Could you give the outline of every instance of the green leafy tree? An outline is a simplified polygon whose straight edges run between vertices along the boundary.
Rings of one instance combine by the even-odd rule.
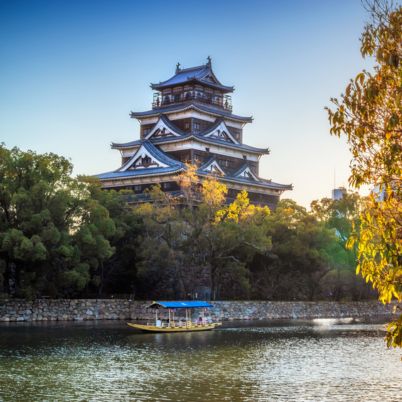
[[[332,249],[337,243],[334,232],[325,227],[323,223],[319,222],[315,216],[291,200],[281,200],[276,209],[271,215],[267,226],[268,234],[272,240],[272,250],[264,256],[258,255],[252,264],[254,297],[260,297],[264,299],[283,300],[311,300],[330,296],[323,293],[320,285],[322,280],[332,268],[331,261]]]
[[[131,200],[133,196],[132,192],[128,190],[122,190],[118,192],[111,190],[106,191],[101,188],[100,183],[92,178],[85,178],[91,182],[90,190],[91,198],[96,200],[99,204],[107,210],[109,218],[113,220],[114,228],[113,234],[108,239],[115,252],[101,263],[97,272],[99,283],[97,290],[98,295],[107,294],[136,294],[138,285],[137,271],[138,251],[140,247],[139,241],[139,237],[143,231],[143,223],[139,217],[134,211],[134,207],[128,204],[127,200]]]
[[[333,200],[329,198],[325,198],[312,202],[311,207],[312,214],[328,228],[335,231],[336,239],[336,243],[332,246],[331,261],[332,270],[323,278],[322,286],[329,290],[336,300],[344,299],[349,297],[353,300],[359,300],[363,298],[370,298],[374,296],[375,292],[370,292],[370,288],[364,284],[364,280],[355,276],[355,268],[357,256],[355,246],[351,249],[347,247],[347,243],[354,229],[359,227],[360,218],[359,220],[360,207],[363,201],[358,193],[345,191],[342,198],[338,200]]]
[[[82,212],[81,205],[84,189],[77,183],[70,181],[71,164],[65,159],[52,154],[38,155],[32,152],[23,152],[16,148],[9,150],[0,146],[0,256],[3,268],[3,286],[5,293],[28,297],[33,297],[43,292],[53,295],[57,293],[56,284],[61,274],[68,271],[77,273],[74,285],[81,286],[88,280],[88,273],[80,263],[79,253],[70,236],[70,230],[74,230]],[[78,281],[78,277],[85,278],[82,282]]]
[[[367,24],[361,38],[361,52],[363,57],[370,57],[376,62],[372,72],[362,71],[349,84],[340,99],[333,98],[334,110],[328,109],[332,135],[340,136],[345,133],[352,155],[350,183],[357,188],[363,185],[372,185],[385,193],[384,199],[380,200],[374,195],[370,196],[364,206],[360,219],[360,227],[350,238],[350,246],[357,244],[358,260],[357,271],[378,290],[380,300],[384,303],[388,303],[395,299],[402,302],[402,155],[402,44],[402,6],[379,0],[375,0],[366,4],[371,16],[371,22]],[[402,314],[398,319],[390,324],[387,339],[389,346],[402,346]]]
[[[144,230],[137,239],[140,245],[138,266],[139,288],[140,295],[144,298],[155,297],[162,297],[169,298],[186,296],[188,291],[185,276],[188,269],[184,263],[183,243],[187,235],[187,230],[184,220],[180,217],[183,209],[177,207],[178,201],[162,191],[159,185],[151,188],[149,192],[151,199],[149,203],[139,204],[134,208],[134,212],[142,222]]]
[[[247,192],[242,190],[232,203],[217,210],[215,216],[215,221],[205,233],[208,238],[208,259],[211,269],[211,284],[214,298],[248,298],[251,290],[249,265],[257,254],[265,255],[271,248],[271,239],[267,233],[267,227],[270,211],[268,207],[261,207],[250,204]]]
[[[0,259],[1,285],[5,294],[31,298],[43,295],[54,297],[66,295],[75,295],[84,290],[89,283],[94,270],[114,252],[107,238],[113,235],[115,229],[113,223],[108,216],[108,211],[92,198],[87,183],[71,177],[72,165],[67,159],[53,154],[37,154],[31,151],[24,152],[16,148],[10,150],[1,145],[0,150]]]

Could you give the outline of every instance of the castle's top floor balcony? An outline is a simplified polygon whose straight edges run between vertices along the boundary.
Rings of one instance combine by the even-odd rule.
[[[192,101],[195,101],[212,105],[223,109],[230,112],[232,111],[232,101],[230,95],[220,95],[212,94],[197,90],[190,91],[183,91],[178,93],[166,94],[158,93],[154,93],[152,108],[156,109],[170,105]]]

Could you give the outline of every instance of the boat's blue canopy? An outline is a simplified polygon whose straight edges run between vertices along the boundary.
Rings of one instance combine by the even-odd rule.
[[[196,300],[196,301],[192,300],[194,301],[156,301],[152,303],[152,304],[147,307],[152,308],[165,308],[169,309],[188,308],[211,308],[214,306],[209,303],[205,301],[200,301]]]

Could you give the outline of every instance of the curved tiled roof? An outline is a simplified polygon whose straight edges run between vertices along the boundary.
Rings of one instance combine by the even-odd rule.
[[[153,84],[151,84],[151,88],[157,90],[174,86],[188,83],[194,81],[212,87],[217,88],[225,92],[233,92],[234,87],[230,86],[226,86],[220,83],[213,72],[210,64],[208,64],[190,68],[182,69],[178,69],[175,75],[165,81]],[[206,78],[209,76],[213,78],[212,81]]]
[[[138,144],[145,148],[153,157],[168,166],[162,167],[150,167],[131,170],[129,169],[130,163],[125,164],[128,167],[121,171],[122,168],[116,171],[108,172],[97,175],[100,180],[120,179],[143,176],[163,175],[168,174],[177,173],[186,169],[185,165],[181,162],[171,157],[159,149],[149,140],[143,140]],[[225,169],[221,169],[224,175],[219,177],[220,180],[242,183],[281,191],[293,189],[292,185],[285,185],[266,180],[256,177],[256,180],[252,178],[241,177],[237,176],[243,171],[250,167],[246,161],[236,173],[230,174],[226,173]],[[215,157],[212,157],[208,160],[197,169],[197,174],[201,176],[207,176],[212,173],[204,169],[214,162],[218,163]],[[131,158],[132,161],[134,159],[138,152]]]
[[[175,126],[165,115],[161,115],[158,121],[155,125],[161,120],[174,132],[180,136],[171,136],[155,138],[150,137],[149,140],[156,144],[161,144],[174,142],[178,142],[191,139],[199,140],[204,143],[222,146],[234,149],[238,149],[259,154],[269,154],[269,148],[260,148],[254,147],[244,144],[230,142],[212,137],[205,137],[211,132],[217,128],[222,123],[223,119],[219,119],[209,128],[198,134],[193,134],[187,133]],[[114,149],[121,149],[134,147],[138,145],[141,145],[144,140],[139,139],[125,143],[112,143],[111,146]]]
[[[183,163],[173,158],[159,149],[153,145],[151,141],[145,139],[141,145],[153,156],[158,160],[168,165],[175,166],[184,167]]]
[[[167,168],[152,168],[136,170],[131,170],[120,172],[112,171],[103,173],[96,175],[100,180],[117,179],[121,179],[133,177],[146,176],[162,175],[176,173],[185,169],[181,167],[169,167]]]
[[[212,156],[211,158],[207,159],[204,163],[199,166],[198,171],[205,171],[205,167],[206,168],[212,163],[216,161],[217,163],[217,159],[216,156]]]
[[[213,165],[219,170],[221,174],[225,175],[226,173],[222,167],[220,165],[216,157],[217,156],[213,156],[210,158],[200,166],[197,170],[198,173],[202,173],[211,174],[211,170],[206,170],[209,166]]]
[[[144,140],[141,144],[153,157],[167,166],[165,167],[155,167],[151,166],[146,168],[130,170],[129,169],[130,164],[127,162],[127,167],[122,171],[122,167],[115,171],[102,173],[96,176],[101,180],[114,179],[143,176],[147,176],[168,174],[178,172],[185,169],[185,165],[181,162],[171,157],[153,145],[149,140]],[[131,160],[135,159],[136,153],[131,159]]]
[[[255,185],[261,187],[273,189],[278,190],[290,190],[294,187],[291,185],[286,185],[273,182],[270,180],[266,180],[259,177],[255,176],[256,180],[252,179],[253,178],[239,177],[239,176],[245,169],[249,168],[249,164],[245,163],[235,172],[231,174],[227,174],[219,177],[220,180],[224,180],[232,182],[237,182],[246,184]],[[198,168],[197,173],[201,175],[207,175],[212,174],[204,169],[212,163],[212,162],[216,161],[216,157],[212,157],[203,164]],[[222,171],[225,170],[221,168]]]
[[[245,178],[242,178],[230,176],[224,176],[219,179],[234,182],[238,182],[257,186],[271,189],[284,191],[287,190],[292,190],[294,186],[290,185],[281,184],[266,180],[260,179],[259,181],[249,180]]]
[[[170,137],[150,139],[153,144],[163,144],[168,143],[179,142],[194,139],[206,144],[217,145],[229,148],[246,151],[257,154],[269,154],[269,148],[258,148],[254,147],[244,144],[236,144],[214,138],[209,137],[205,137],[199,134],[187,134],[179,137]],[[112,149],[121,149],[134,147],[138,145],[141,145],[143,140],[136,140],[131,142],[123,143],[112,143]]]
[[[162,120],[166,125],[170,129],[175,132],[181,135],[186,135],[187,133],[178,127],[172,122],[164,115],[163,114],[160,116],[160,120]]]
[[[239,116],[232,113],[226,110],[217,108],[194,101],[186,102],[180,104],[176,104],[147,111],[143,112],[131,112],[130,115],[132,118],[136,118],[157,116],[163,114],[167,114],[176,112],[185,111],[189,109],[194,109],[199,111],[208,113],[220,117],[225,117],[232,120],[244,122],[252,122],[252,117]]]
[[[235,172],[234,172],[232,176],[234,177],[238,177],[247,169],[249,169],[249,172],[257,179],[259,179],[252,171],[249,164],[246,162]]]

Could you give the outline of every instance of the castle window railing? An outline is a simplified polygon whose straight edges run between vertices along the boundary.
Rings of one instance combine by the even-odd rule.
[[[230,95],[225,95],[221,96],[208,93],[197,90],[187,91],[189,90],[173,94],[165,94],[155,93],[153,99],[152,108],[156,109],[167,106],[172,104],[176,104],[190,101],[195,100],[195,101],[215,106],[231,112],[232,110],[232,101]]]

